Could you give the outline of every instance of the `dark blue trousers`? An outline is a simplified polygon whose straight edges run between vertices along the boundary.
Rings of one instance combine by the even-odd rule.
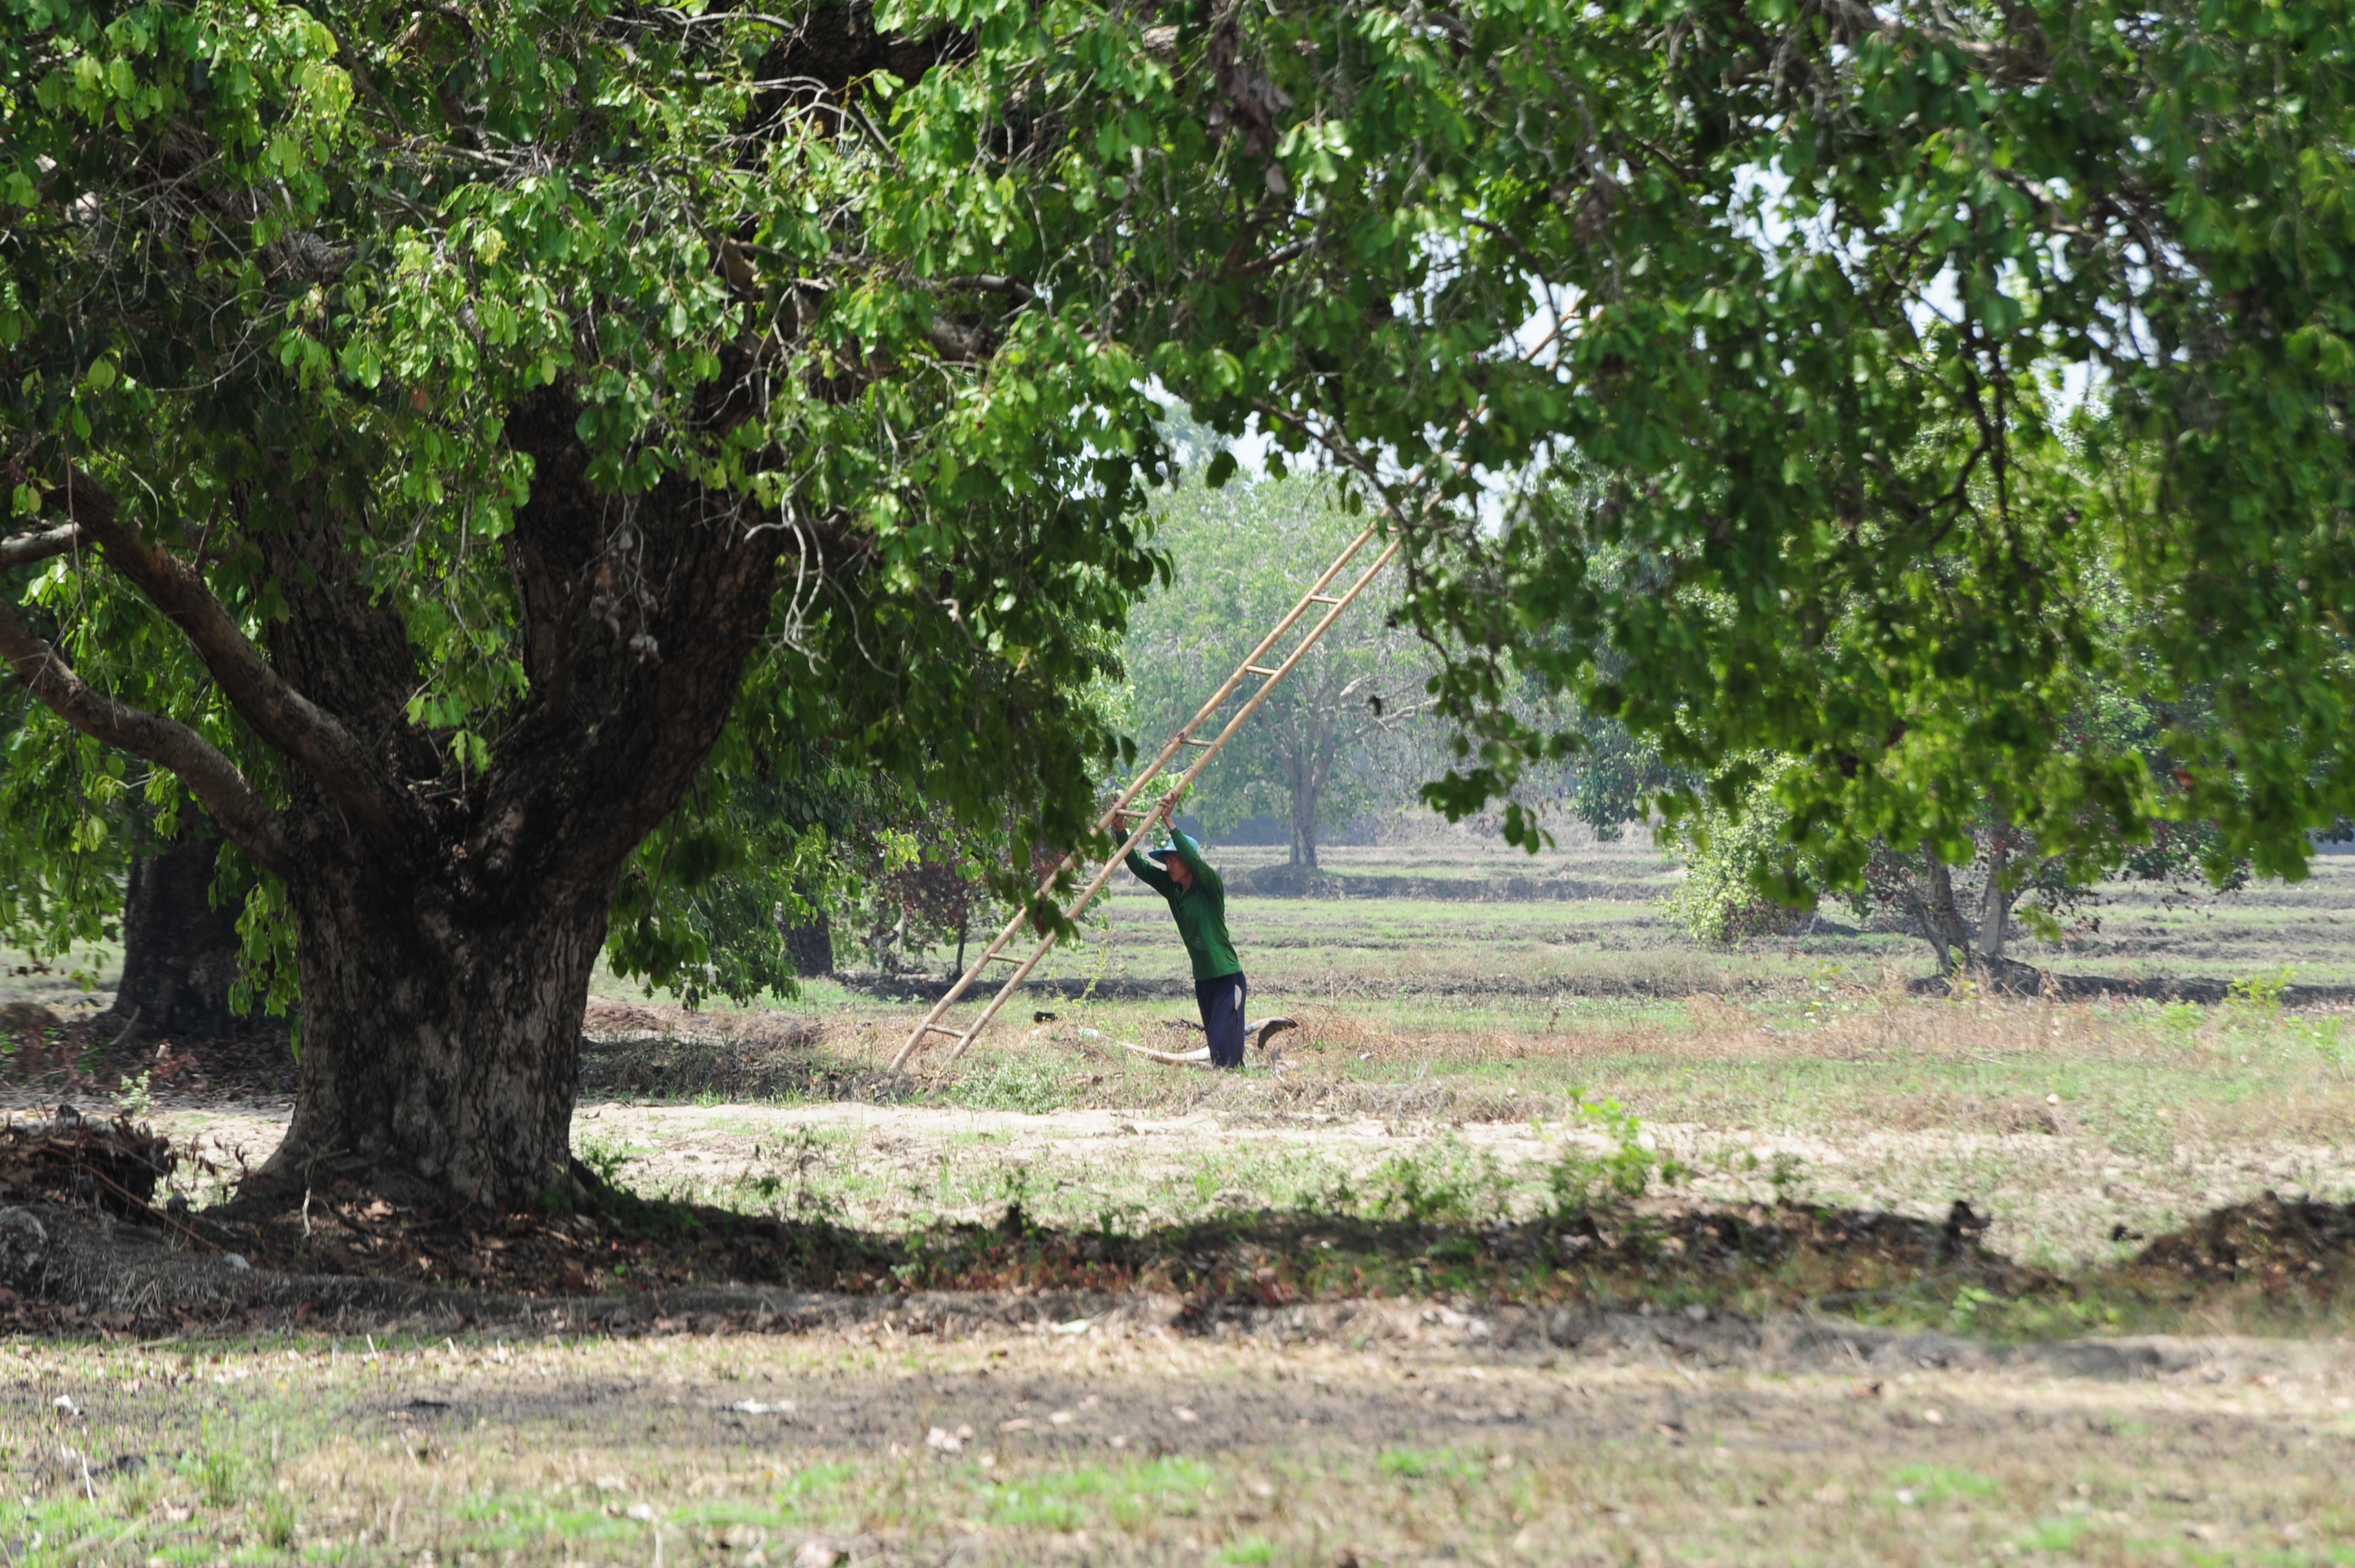
[[[1239,1069],[1244,1059],[1244,1022],[1247,983],[1242,973],[1196,982],[1198,1004],[1208,1041],[1212,1066],[1222,1069]]]

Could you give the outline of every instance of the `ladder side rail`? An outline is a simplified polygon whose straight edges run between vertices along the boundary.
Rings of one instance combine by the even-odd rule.
[[[1370,525],[1344,548],[1289,612],[1243,659],[1236,670],[1122,792],[1096,821],[1098,832],[1112,825],[1145,787],[1166,769],[1191,736],[1252,672],[1252,667],[1303,616],[1378,531]],[[961,998],[1027,918],[1026,912],[1017,912],[1000,934],[924,1018],[892,1061],[890,1071],[900,1072],[949,1008]],[[1075,864],[1075,855],[1066,854],[1039,883],[1033,898],[1044,898],[1053,891],[1055,880]],[[1134,847],[1134,841],[1113,859],[1115,864]],[[1199,762],[1187,775],[1188,783],[1199,769]],[[1083,911],[1093,893],[1078,907]],[[1200,761],[1215,753],[1214,746]]]
[[[1246,656],[1235,671],[1178,731],[1155,759],[1118,796],[1097,821],[1098,831],[1111,825],[1151,780],[1159,774],[1183,748],[1187,741],[1250,675],[1252,667],[1302,618],[1333,579],[1338,575],[1378,530],[1370,526],[1348,544],[1266,636]],[[1041,884],[1040,897],[1050,891],[1049,884]],[[1057,874],[1071,862],[1068,856]]]
[[[1038,943],[1031,954],[1000,987],[978,1019],[960,1036],[956,1046],[943,1065],[943,1070],[954,1064],[1054,944],[1056,940],[1051,934]],[[1074,921],[1087,909],[1124,859],[1150,834],[1154,819],[1147,816],[1130,831],[1120,849],[1105,860],[1078,893],[1068,915]]]
[[[1334,623],[1386,567],[1402,547],[1403,538],[1392,540],[1359,579],[1305,635],[1300,644],[1232,717],[1215,740],[1181,778],[1176,789],[1182,792],[1241,726],[1251,717]]]
[[[1179,781],[1178,790],[1186,788],[1331,626],[1393,559],[1404,542],[1395,539],[1306,635],[1302,642],[1235,715]],[[1005,982],[982,1016],[960,1040],[943,1067],[953,1066],[1054,943],[1051,937],[1041,942],[1028,961]],[[1069,913],[1076,921],[1107,883],[1114,870],[1146,835],[1153,821],[1149,816],[1132,832],[1119,852],[1106,861],[1077,895]]]
[[[1293,607],[1245,657],[1232,675],[1178,731],[1179,739],[1164,747],[1164,759],[1172,754],[1179,743],[1211,716],[1248,676],[1249,669],[1306,613],[1325,590],[1379,530],[1370,525],[1342,550]]]
[[[922,1042],[951,1008],[971,987],[991,961],[1004,949],[1028,917],[1027,911],[1018,911],[954,985],[936,1002],[892,1060],[889,1071],[899,1073]]]
[[[898,1072],[950,1005],[966,989],[1028,918],[1026,912],[1018,912],[981,956],[917,1028],[890,1065]],[[1070,915],[1075,920],[1101,891],[1115,869],[1152,831],[1152,818],[1146,817],[1131,829],[1119,849],[1106,860],[1079,895]],[[966,1032],[950,1061],[954,1061],[1056,941],[1050,935],[1000,987],[983,1017]]]
[[[1303,615],[1378,530],[1370,526],[1347,546],[1281,621],[1243,660],[1235,672],[1178,732],[1157,755],[1097,818],[1097,831],[1108,827],[1153,778],[1158,775],[1183,748],[1187,740],[1251,673],[1251,668]],[[1074,863],[1074,856],[1067,854],[1040,883],[1034,896],[1044,897],[1052,891],[1054,880]]]

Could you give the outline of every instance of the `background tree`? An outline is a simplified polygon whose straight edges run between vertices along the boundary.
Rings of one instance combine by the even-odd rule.
[[[989,881],[1013,864],[1002,818],[997,831],[974,827],[904,780],[843,765],[818,745],[805,744],[794,752],[758,755],[719,799],[684,808],[648,840],[617,890],[612,955],[615,971],[682,996],[691,1006],[712,995],[741,1004],[795,995],[799,978],[830,974],[861,952],[868,966],[886,974],[904,969],[915,952],[960,945],[976,922],[986,923],[999,908]]]
[[[168,776],[94,745],[44,746],[47,716],[30,710],[28,695],[17,687],[0,697],[0,819],[12,826],[0,838],[0,943],[22,950],[37,965],[73,964],[76,980],[93,989],[101,982],[94,946],[119,942],[123,960],[112,1006],[92,1021],[101,1038],[116,1043],[217,1039],[250,1025],[250,998],[241,991],[243,940],[238,929],[242,890],[219,877],[219,836],[197,810],[160,818],[151,797],[171,800],[178,794]]]
[[[2062,935],[2064,922],[2099,902],[2098,883],[2110,879],[2175,882],[2196,877],[2216,851],[2214,826],[2158,817],[2138,843],[2118,843],[2105,860],[2048,853],[2036,838],[1985,805],[1964,843],[1897,848],[1884,838],[1875,843],[1860,880],[1843,886],[1832,881],[1820,845],[1798,832],[1783,790],[1796,768],[1770,759],[1752,770],[1731,799],[1722,789],[1698,809],[1683,812],[1668,835],[1687,859],[1687,880],[1667,901],[1675,917],[1700,941],[1728,944],[1793,930],[1798,917],[1828,897],[1846,904],[1858,919],[1894,918],[1930,946],[1941,975],[1970,974],[2004,987],[2034,988],[2042,976],[2009,954],[2019,924],[2050,941]],[[2171,761],[2161,749],[2161,717],[2112,688],[2078,718],[2080,744],[2143,749],[2162,798],[2170,791]],[[2248,868],[2238,865],[2219,880],[2227,889],[2245,884]]]
[[[1292,477],[1208,488],[1197,477],[1156,503],[1156,540],[1177,563],[1170,583],[1137,608],[1125,648],[1139,750],[1155,750],[1211,695],[1367,523],[1337,504],[1332,482]],[[1188,805],[1214,833],[1270,811],[1289,823],[1289,866],[1314,871],[1322,828],[1400,798],[1383,753],[1427,704],[1422,688],[1430,676],[1419,638],[1396,624],[1397,584],[1377,581],[1306,656],[1205,772]],[[1247,680],[1229,707],[1246,701],[1258,683]]]

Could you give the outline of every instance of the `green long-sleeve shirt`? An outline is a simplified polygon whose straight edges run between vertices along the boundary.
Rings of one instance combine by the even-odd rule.
[[[1172,845],[1193,876],[1192,888],[1182,888],[1167,871],[1138,852],[1131,851],[1125,860],[1131,871],[1167,900],[1189,957],[1196,981],[1212,980],[1242,973],[1225,925],[1223,882],[1200,856],[1199,846],[1188,836],[1172,828]]]

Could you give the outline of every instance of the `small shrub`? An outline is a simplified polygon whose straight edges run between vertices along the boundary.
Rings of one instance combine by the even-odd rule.
[[[1614,1100],[1590,1101],[1582,1094],[1574,1101],[1578,1119],[1611,1139],[1612,1151],[1598,1157],[1573,1147],[1566,1150],[1548,1173],[1554,1214],[1564,1217],[1586,1211],[1600,1199],[1611,1195],[1632,1198],[1643,1196],[1656,1179],[1663,1185],[1674,1185],[1689,1173],[1681,1163],[1643,1145],[1641,1120]]]
[[[617,1139],[600,1137],[585,1141],[577,1149],[576,1157],[607,1187],[618,1187],[620,1172],[624,1166],[633,1162],[635,1157],[627,1153],[624,1146]]]
[[[1803,898],[1805,878],[1796,848],[1785,839],[1791,816],[1775,794],[1775,783],[1793,764],[1770,763],[1732,801],[1710,798],[1684,812],[1670,824],[1665,837],[1686,855],[1686,879],[1662,901],[1668,915],[1700,943],[1728,946],[1763,935],[1792,933],[1806,919],[1807,911],[1770,894],[1769,888]]]
[[[2000,1300],[1992,1293],[1974,1285],[1964,1285],[1958,1290],[1947,1314],[1947,1331],[1959,1335],[1968,1334],[1976,1328],[1981,1309]]]
[[[235,1452],[223,1449],[207,1451],[197,1461],[194,1479],[204,1503],[214,1508],[226,1508],[236,1501],[240,1492],[241,1465]]]
[[[260,1523],[260,1532],[263,1543],[272,1550],[282,1552],[292,1551],[296,1541],[297,1514],[292,1499],[286,1493],[274,1491],[265,1499]]]
[[[2230,1001],[2265,1018],[2276,1017],[2282,1009],[2285,994],[2295,975],[2295,966],[2286,965],[2277,970],[2264,972],[2234,980],[2226,987]]]
[[[2345,1020],[2335,1016],[2311,1021],[2306,1028],[2309,1042],[2325,1061],[2340,1065],[2345,1060],[2345,1050],[2342,1040]]]
[[[1368,1178],[1368,1207],[1378,1217],[1401,1219],[1419,1223],[1465,1222],[1482,1218],[1503,1218],[1510,1210],[1510,1184],[1490,1155],[1474,1155],[1459,1138],[1451,1135],[1415,1153],[1392,1157]]]

